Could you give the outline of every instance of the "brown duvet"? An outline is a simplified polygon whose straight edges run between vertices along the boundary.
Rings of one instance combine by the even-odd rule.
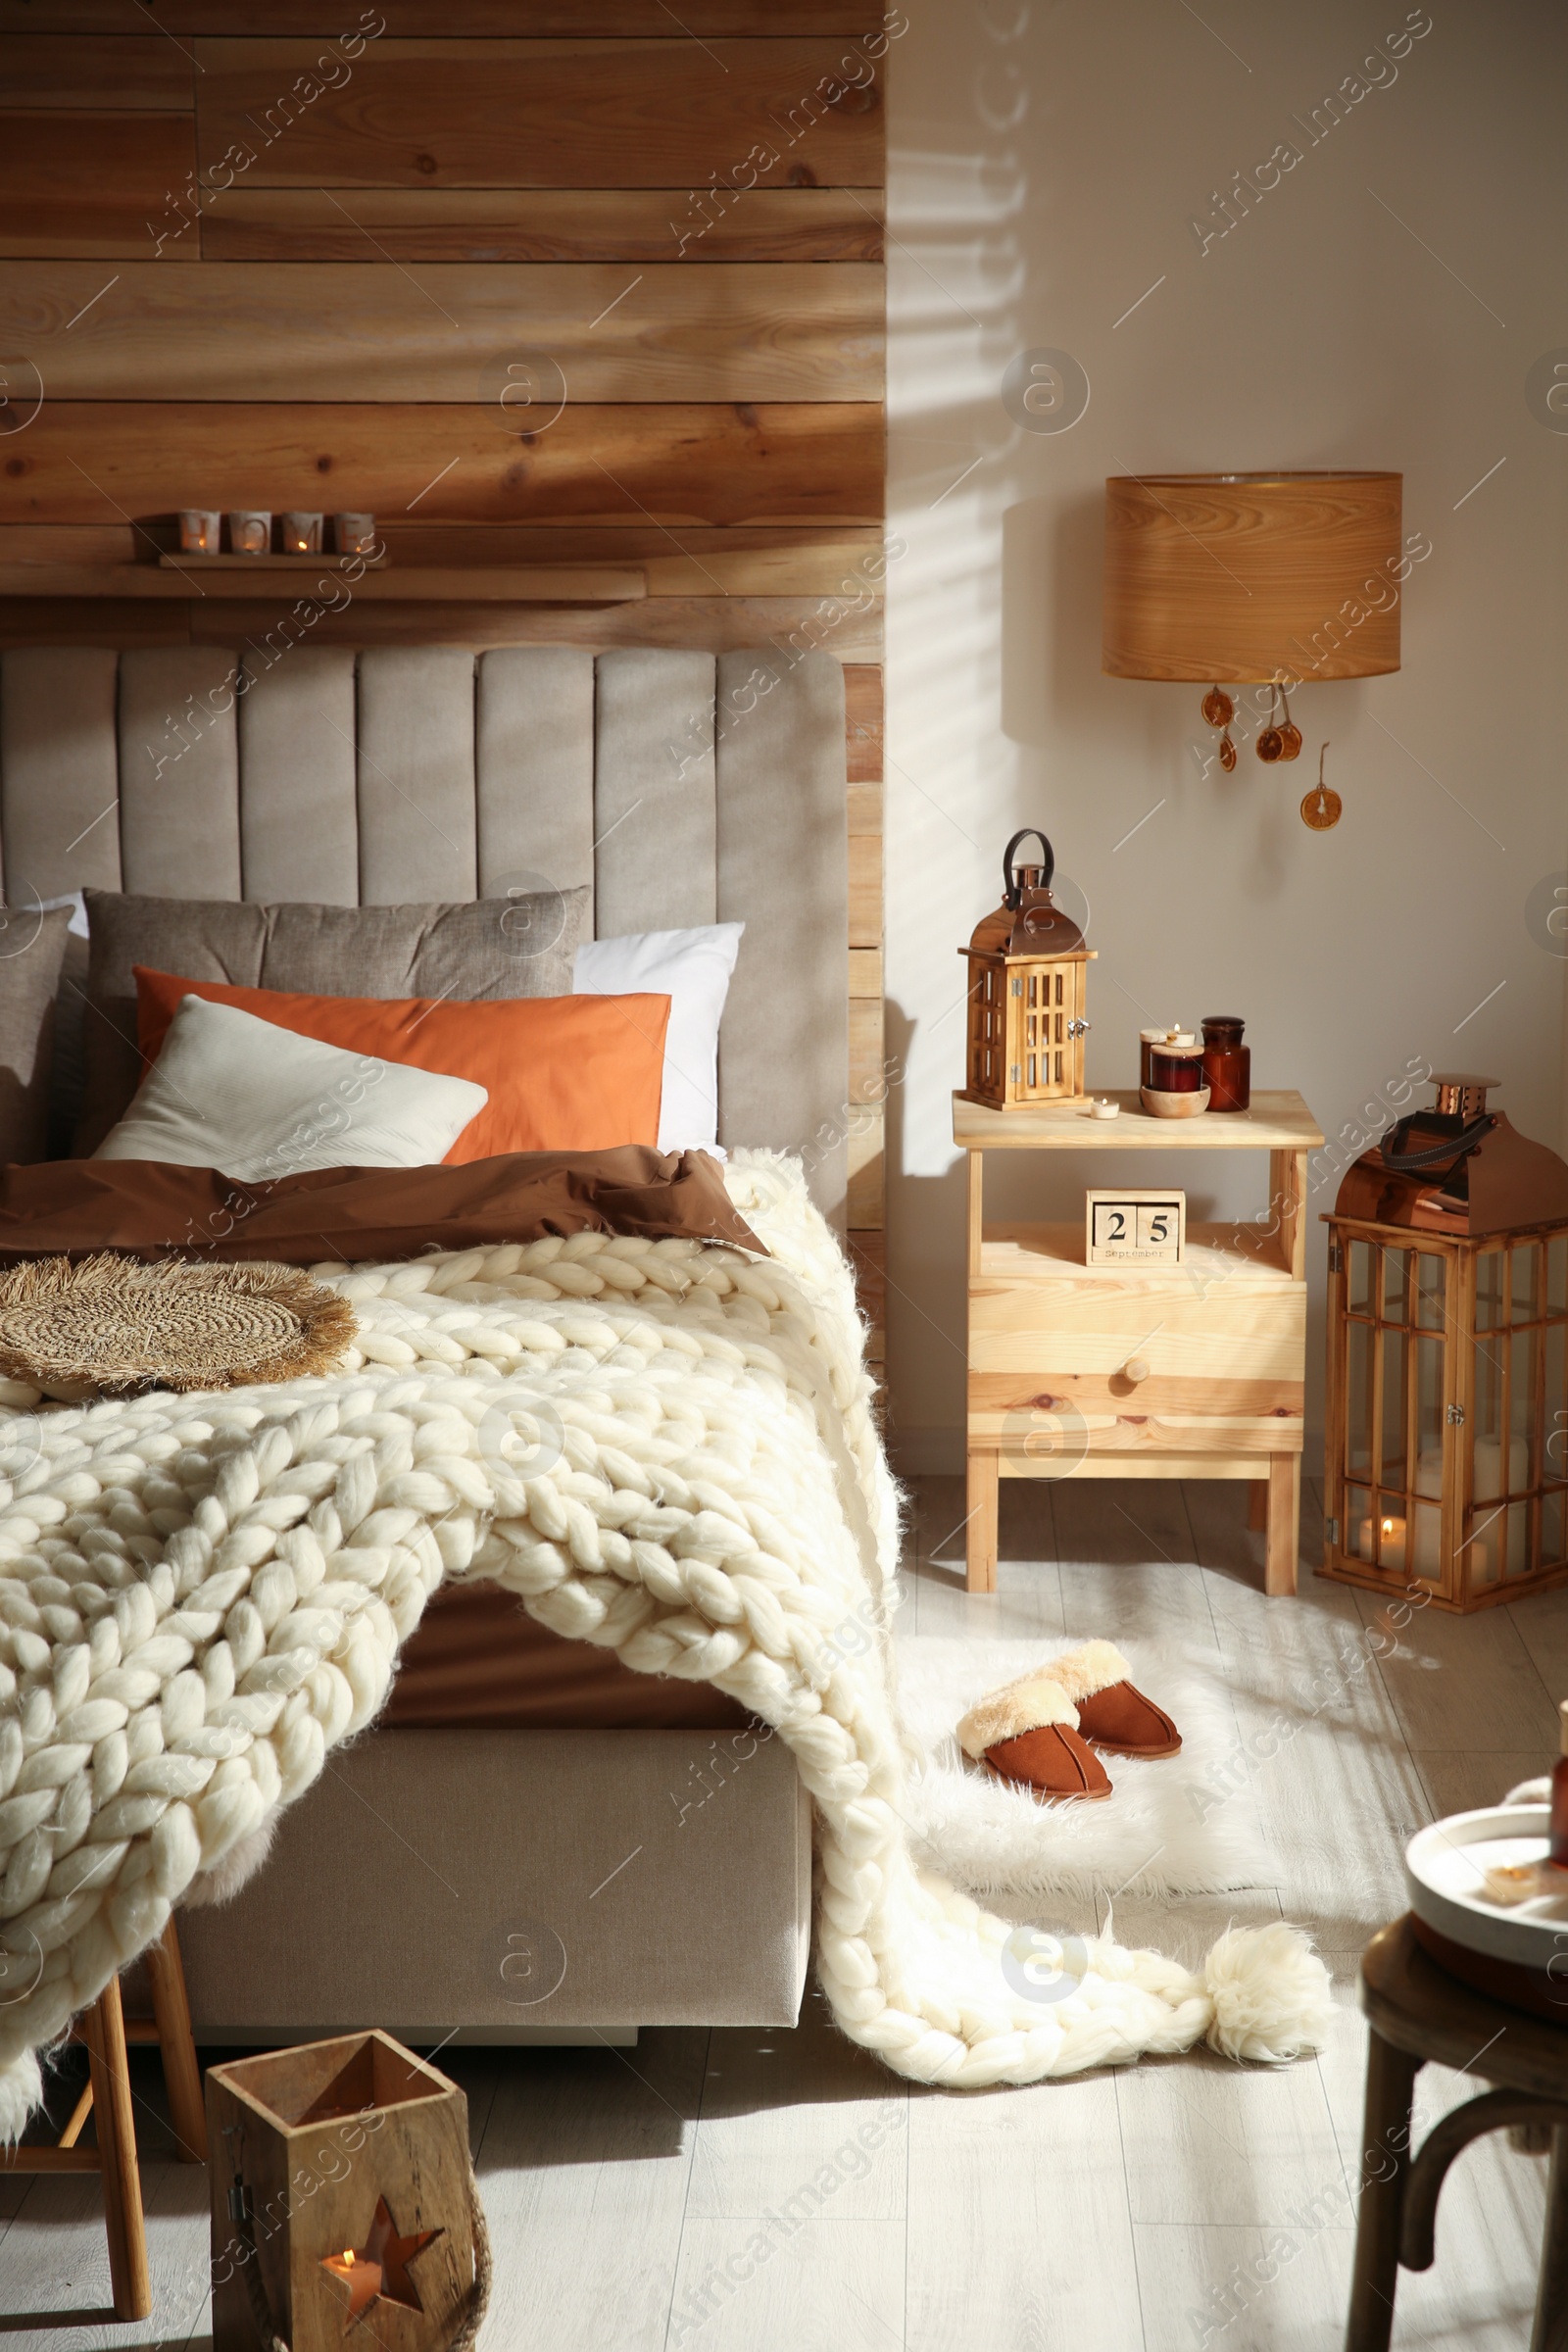
[[[669,1154],[631,1147],[590,1154],[514,1154],[455,1166],[312,1171],[255,1185],[214,1171],[148,1162],[77,1160],[0,1168],[0,1266],[38,1256],[122,1250],[142,1260],[181,1257],[271,1260],[305,1266],[323,1260],[377,1261],[584,1231],[718,1241],[766,1254],[727,1198],[718,1164],[704,1152]],[[610,1650],[564,1639],[533,1621],[499,1588],[469,1586],[438,1591],[402,1654],[382,1722],[398,1728],[730,1729],[749,1720],[739,1704],[707,1685],[635,1673]]]
[[[268,1260],[302,1266],[325,1260],[385,1262],[437,1249],[455,1250],[589,1231],[722,1242],[767,1254],[729,1200],[717,1162],[701,1151],[668,1155],[641,1146],[595,1152],[508,1154],[459,1165],[315,1170],[258,1183],[235,1180],[215,1170],[129,1160],[71,1160],[0,1167],[0,1265],[39,1256],[121,1250],[145,1261],[171,1257]]]

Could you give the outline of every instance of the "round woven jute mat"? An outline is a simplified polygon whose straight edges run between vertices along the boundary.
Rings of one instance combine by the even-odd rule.
[[[64,1256],[30,1261],[0,1277],[0,1375],[52,1393],[116,1395],[153,1388],[179,1392],[276,1382],[338,1370],[355,1338],[358,1325],[351,1304],[296,1268],[268,1262],[216,1264],[170,1260],[149,1264],[107,1252],[75,1262]]]

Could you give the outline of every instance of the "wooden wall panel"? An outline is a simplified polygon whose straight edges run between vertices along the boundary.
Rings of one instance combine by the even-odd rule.
[[[354,15],[354,0],[158,0],[157,22],[170,35],[303,35],[335,38],[379,20],[388,35],[408,37],[661,37],[671,33],[671,13],[662,0],[381,0]],[[844,51],[878,54],[878,43],[897,36],[908,22],[900,8],[885,13],[843,0],[791,0],[786,13],[779,0],[683,0],[676,23],[688,36],[845,35]],[[149,12],[141,0],[0,0],[0,30],[125,34],[146,32]]]
[[[881,191],[807,187],[756,188],[721,197],[710,190],[545,190],[413,188],[337,190],[257,188],[238,183],[230,189],[204,191],[199,235],[203,258],[231,261],[363,261],[373,256],[406,262],[879,262],[885,257]]]
[[[616,646],[696,647],[715,651],[775,647],[788,656],[820,649],[840,659],[862,659],[881,650],[881,610],[846,616],[835,626],[823,621],[817,600],[719,598],[708,599],[650,599],[622,605],[564,607],[536,604],[354,604],[338,614],[321,610],[319,619],[285,629],[295,641],[364,645],[431,642],[484,647],[516,644],[569,644],[597,650]],[[266,636],[293,608],[275,599],[251,605],[215,599],[168,610],[189,612],[189,636],[195,642],[228,644]],[[0,600],[1,614],[12,600]]]
[[[205,264],[196,275],[155,260],[126,264],[109,293],[97,263],[16,261],[0,265],[0,346],[26,352],[58,399],[426,403],[480,400],[482,375],[525,348],[550,355],[573,402],[876,400],[882,383],[882,271],[873,266],[652,265],[629,277],[622,265],[425,265],[416,276],[389,264]]]
[[[848,779],[851,785],[883,781],[883,739],[884,735],[883,673],[880,665],[856,665],[846,669],[846,688],[848,730]]]
[[[744,170],[811,185],[881,184],[881,92],[874,78],[849,83],[838,71],[844,44],[831,38],[700,41],[413,41],[381,38],[316,71],[318,43],[281,40],[198,41],[197,105],[204,177],[222,187],[240,172],[250,186],[416,187],[701,187],[715,175],[730,183]]]
[[[884,1099],[881,647],[884,63],[906,19],[834,0],[386,0],[362,12],[330,0],[0,0],[0,352],[30,359],[47,387],[38,415],[0,434],[0,644],[541,644],[825,650],[846,667],[852,1065],[845,1093],[852,1251],[881,1362]],[[369,509],[381,523],[393,577],[330,614],[280,573],[222,597],[196,572],[131,572],[174,545],[176,509],[184,505]],[[502,412],[505,365],[543,349],[565,379],[561,411]],[[565,604],[571,566],[618,578],[647,592],[619,604]],[[495,593],[507,566],[533,574]]]
[[[176,234],[181,217],[168,201],[193,181],[197,152],[191,115],[68,112],[0,111],[0,237],[11,257],[70,257],[83,255],[144,262],[159,258],[195,264],[201,257],[195,226]],[[11,100],[0,58],[0,98]],[[101,271],[82,299],[87,299],[103,283]]]
[[[9,108],[193,111],[194,105],[194,61],[174,43],[151,30],[144,16],[129,7],[122,14],[126,34],[100,36],[88,44],[61,30],[0,34],[0,100]],[[65,8],[35,8],[26,21],[60,26],[68,12]],[[19,14],[14,8],[0,13],[0,24],[9,25]]]
[[[421,521],[598,521],[638,526],[816,521],[877,524],[881,513],[882,415],[879,405],[571,407],[528,444],[496,424],[491,409],[331,406],[74,403],[50,398],[26,430],[0,440],[0,520],[104,523],[116,516],[167,515],[185,505],[368,509],[395,523],[416,512]]]

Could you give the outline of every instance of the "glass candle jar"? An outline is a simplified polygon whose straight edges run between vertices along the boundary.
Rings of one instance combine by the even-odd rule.
[[[1189,1037],[1184,1044],[1168,1040],[1162,1045],[1152,1045],[1149,1050],[1151,1076],[1149,1083],[1151,1090],[1161,1093],[1198,1093],[1204,1084],[1203,1066],[1204,1049]]]
[[[309,556],[320,553],[322,542],[322,515],[318,513],[300,511],[287,511],[281,515],[281,533],[282,549],[285,554]]]
[[[1145,1028],[1140,1031],[1140,1083],[1142,1087],[1153,1087],[1156,1083],[1152,1073],[1152,1055],[1159,1048],[1169,1045],[1192,1047],[1196,1041],[1193,1033],[1184,1031],[1175,1026]]]
[[[1250,1107],[1250,1050],[1242,1042],[1245,1022],[1236,1016],[1206,1016],[1201,1022],[1202,1040],[1201,1064],[1203,1081],[1210,1088],[1210,1110],[1217,1112],[1244,1111]]]
[[[270,551],[271,515],[270,511],[229,511],[228,521],[230,546],[232,553],[255,557],[266,556]]]
[[[374,514],[368,513],[338,513],[333,517],[335,547],[338,555],[368,557],[376,553],[377,546]]]
[[[220,547],[221,512],[194,510],[181,510],[179,514],[180,551],[186,554],[218,554]]]

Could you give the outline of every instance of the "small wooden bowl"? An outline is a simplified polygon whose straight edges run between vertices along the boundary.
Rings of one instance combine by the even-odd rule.
[[[1206,1111],[1210,1101],[1210,1090],[1206,1086],[1194,1091],[1176,1093],[1141,1087],[1140,1098],[1144,1110],[1152,1116],[1175,1119],[1197,1116]]]

